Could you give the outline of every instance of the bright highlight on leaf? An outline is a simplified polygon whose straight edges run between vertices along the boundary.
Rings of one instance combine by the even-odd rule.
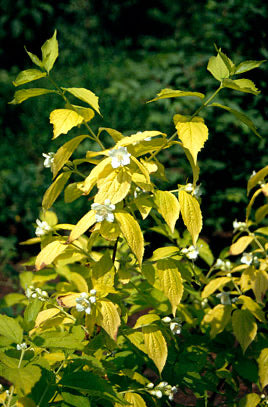
[[[151,360],[152,359],[159,371],[161,373],[165,365],[168,353],[167,349],[167,345],[164,337],[160,329],[153,327],[147,326],[149,327],[143,327],[142,330],[144,337],[144,341],[146,348],[146,352]]]
[[[53,124],[53,139],[57,138],[60,134],[67,134],[69,130],[70,130],[74,127],[79,125],[84,122],[84,118],[75,112],[75,111],[67,109],[57,109],[53,111],[52,111],[50,115],[50,123]]]
[[[19,86],[44,77],[48,75],[46,73],[36,69],[30,69],[20,72],[19,74],[13,83],[14,86]]]
[[[148,103],[162,99],[169,98],[174,98],[179,97],[190,96],[197,97],[202,99],[206,96],[204,94],[197,92],[185,91],[168,89],[164,89],[159,93],[158,92],[157,97],[147,102]]]
[[[56,38],[57,33],[55,29],[54,35],[50,39],[45,42],[41,48],[42,54],[42,62],[45,69],[48,73],[49,73],[53,66],[58,56],[58,42]]]
[[[56,240],[50,243],[41,250],[36,259],[35,266],[37,271],[40,270],[48,265],[49,265],[61,254],[66,250],[68,246],[64,242]]]
[[[191,235],[194,246],[197,241],[200,232],[202,228],[202,216],[199,203],[198,203],[197,199],[190,194],[182,190],[179,193],[179,200],[183,221],[188,230]]]
[[[177,199],[171,192],[157,190],[154,195],[155,203],[159,212],[163,217],[170,228],[173,233],[174,231],[175,225],[177,220],[178,220],[180,213],[180,205]]]
[[[199,151],[203,148],[204,144],[208,138],[208,128],[204,123],[200,122],[196,122],[179,122],[175,125],[178,132],[178,135],[181,141],[184,148],[188,149],[192,156],[195,164],[197,163],[197,155]]]
[[[98,99],[99,99],[93,92],[87,89],[83,88],[62,88],[63,90],[68,92],[72,94],[72,95],[90,105],[95,110],[100,114]]]

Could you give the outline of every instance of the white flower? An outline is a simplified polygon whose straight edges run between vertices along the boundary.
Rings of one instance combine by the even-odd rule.
[[[145,141],[151,141],[152,139],[152,137],[148,137],[143,140]]]
[[[253,257],[251,253],[243,253],[243,254],[240,261],[241,261],[241,263],[248,265],[250,265],[252,263],[253,259]]]
[[[226,305],[227,305],[231,304],[230,293],[231,292],[222,292],[216,295],[216,297],[220,299],[221,304]]]
[[[189,183],[185,185],[184,190],[189,193],[192,193],[193,191],[193,195],[198,198],[199,197],[200,197],[202,193],[200,189],[201,185],[200,183],[200,185],[196,185],[195,188],[194,188],[192,183]]]
[[[181,332],[181,324],[180,324],[176,322],[171,322],[170,325],[170,329],[173,335],[179,335]]]
[[[95,295],[96,295],[96,290],[95,289],[91,289],[90,292],[90,294]]]
[[[49,224],[45,221],[42,221],[38,219],[36,219],[36,222],[37,226],[35,232],[36,235],[39,236],[45,235],[47,233],[53,229],[48,225]]]
[[[27,348],[27,344],[25,343],[20,343],[22,344],[17,344],[16,346],[17,350],[26,350]]]
[[[148,383],[146,387],[149,389],[150,389],[154,388],[154,384],[151,382],[149,383]]]
[[[228,260],[224,261],[220,259],[217,259],[216,264],[215,262],[215,267],[216,267],[222,270],[223,271],[227,271],[231,270],[231,262]]]
[[[128,152],[126,147],[118,147],[118,148],[110,150],[108,153],[111,158],[112,156],[112,160],[111,164],[113,168],[117,168],[121,166],[125,166],[129,164],[130,164],[130,158],[131,154],[129,153]]]
[[[197,248],[192,245],[188,248],[183,248],[181,251],[182,254],[186,254],[185,255],[188,259],[195,260],[197,259],[199,252],[198,248]]]
[[[162,317],[162,321],[165,323],[170,323],[171,322],[171,318],[167,316],[163,318]]]
[[[164,382],[160,382],[157,387],[162,388],[166,387],[167,385],[168,387],[168,382],[162,381]]]
[[[175,393],[177,393],[177,387],[176,386],[172,386],[171,390],[170,391],[169,400],[173,400]]]
[[[53,160],[54,162],[54,157],[55,153],[51,152],[50,152],[47,154],[44,153],[42,154],[45,159],[44,162],[44,167],[49,168],[53,167],[52,166]]]
[[[78,298],[76,298],[76,310],[79,312],[83,312],[84,310],[86,314],[90,314],[91,312],[91,304],[95,303],[96,301],[96,297],[94,296],[89,296],[89,294],[85,292],[82,292]],[[90,293],[94,292],[94,294],[96,294],[96,290],[92,289],[91,291],[90,289]]]
[[[25,291],[25,294],[28,299],[34,298],[32,299],[37,298],[41,301],[46,301],[48,298],[49,297],[47,292],[45,291],[43,291],[39,288],[35,288],[35,287],[31,285],[32,286],[27,287]]]
[[[160,399],[161,397],[162,399],[162,395],[163,395],[161,390],[155,390],[154,393],[155,396]]]
[[[110,203],[110,199],[106,199],[104,203],[105,204],[101,204],[95,203],[91,205],[91,209],[93,209],[96,213],[96,222],[101,222],[104,220],[106,220],[111,223],[114,221],[114,214],[112,213],[115,209],[115,205]]]
[[[234,234],[237,231],[242,231],[246,230],[247,226],[245,222],[238,222],[236,219],[233,223]]]

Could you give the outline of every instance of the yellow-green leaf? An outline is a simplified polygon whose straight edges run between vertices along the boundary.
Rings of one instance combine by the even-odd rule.
[[[66,203],[70,203],[79,198],[83,193],[78,187],[78,185],[82,186],[82,182],[78,183],[77,182],[75,183],[68,184],[64,191],[64,202]]]
[[[173,233],[174,231],[175,225],[177,220],[178,220],[180,212],[180,205],[177,198],[170,192],[168,191],[163,191],[157,190],[154,195],[155,199],[155,203],[158,211],[163,217]]]
[[[133,407],[145,407],[147,406],[144,400],[139,394],[135,393],[126,393],[125,396],[125,400]]]
[[[265,60],[256,61],[254,60],[247,60],[249,61],[244,61],[239,64],[235,69],[235,74],[240,74],[249,71],[258,67],[263,63],[267,61]]]
[[[26,48],[25,46],[25,50],[28,55],[33,63],[38,66],[42,68],[43,68],[43,64],[41,60],[34,54],[30,52],[26,49]]]
[[[208,138],[208,129],[206,125],[201,122],[195,122],[178,122],[176,125],[177,132],[179,137],[182,142],[184,148],[188,149],[191,154],[195,165],[197,162],[197,155],[199,151],[203,148],[205,142]]]
[[[58,197],[62,191],[64,187],[71,175],[71,172],[62,172],[50,186],[45,193],[43,197],[42,205],[45,210],[47,210],[51,207]]]
[[[32,81],[37,80],[46,76],[48,74],[37,69],[29,69],[27,70],[21,71],[13,83],[14,86],[19,86]]]
[[[48,265],[49,265],[61,254],[66,250],[68,246],[63,242],[57,240],[50,243],[41,250],[36,259],[35,266],[37,271],[40,270]]]
[[[240,399],[239,403],[239,407],[256,407],[258,406],[261,399],[259,395],[255,393],[249,393],[241,399]]]
[[[84,121],[87,122],[91,120],[95,115],[95,112],[90,108],[86,108],[81,106],[75,105],[71,105],[74,111],[76,111],[76,113],[83,117]]]
[[[118,329],[121,323],[119,314],[118,313],[116,306],[110,301],[106,300],[99,300],[97,306],[98,306],[98,310],[97,323],[99,325],[110,335],[112,339],[116,340],[117,336]]]
[[[95,223],[96,223],[96,216],[95,211],[91,210],[81,218],[72,231],[69,237],[68,241],[69,243],[77,239],[84,233]]]
[[[210,331],[210,335],[212,339],[218,334],[223,331],[229,322],[231,318],[231,313],[232,309],[231,305],[226,305],[218,304],[217,306],[213,308],[205,315],[203,319],[202,324],[206,324],[210,325],[211,329]]]
[[[143,315],[137,319],[135,326],[134,325],[133,329],[137,329],[146,326],[151,325],[155,322],[160,320],[160,317],[156,314],[145,314],[147,315]]]
[[[61,147],[59,149],[55,154],[52,166],[53,173],[53,177],[55,177],[59,171],[69,159],[78,146],[84,139],[88,137],[87,135],[83,135],[74,138],[67,142]]]
[[[134,202],[141,215],[143,219],[146,219],[150,212],[152,208],[152,200],[149,198],[145,196],[140,196],[134,200]]]
[[[231,245],[230,250],[230,254],[233,255],[238,255],[242,253],[254,239],[254,237],[252,236],[241,236],[236,242]]]
[[[109,197],[112,204],[115,204],[122,201],[127,195],[130,189],[131,183],[131,177],[129,173],[122,167],[117,170],[118,171],[113,171],[109,176],[97,183],[99,190],[95,197],[94,201],[97,203],[103,204],[106,199]]]
[[[54,35],[49,39],[45,42],[41,48],[42,54],[42,61],[43,65],[47,72],[50,72],[58,56],[58,42],[56,38],[57,33],[55,29]]]
[[[85,195],[89,194],[99,178],[101,178],[104,173],[107,177],[113,170],[113,169],[111,165],[111,158],[109,157],[103,160],[97,165],[93,168],[89,175],[86,178],[83,183],[79,188]]]
[[[136,331],[134,332],[129,333],[126,335],[130,342],[140,350],[145,353],[147,353],[147,349],[144,342],[144,336],[142,332]]]
[[[71,272],[69,280],[70,281],[75,285],[79,292],[88,292],[88,286],[86,281],[83,276],[76,272]]]
[[[252,282],[253,284],[253,290],[256,297],[257,302],[262,302],[266,292],[268,289],[268,275],[267,271],[259,269],[255,271],[254,278]]]
[[[44,310],[38,313],[37,317],[35,321],[35,327],[39,327],[43,322],[47,321],[47,320],[52,318],[60,313],[60,310],[56,308],[51,308]]]
[[[248,310],[244,310],[236,309],[232,315],[232,324],[234,333],[236,338],[240,344],[244,352],[245,352],[250,343],[253,341],[257,333],[257,325],[253,316]]]
[[[125,137],[123,138],[118,142],[116,147],[121,146],[135,145],[135,143],[138,143],[145,140],[146,138],[151,137],[149,138],[155,137],[159,135],[166,136],[165,134],[158,131],[146,131],[142,132],[139,132],[128,137]]]
[[[57,93],[53,90],[38,88],[32,88],[30,89],[22,89],[15,92],[14,97],[14,99],[8,104],[19,104],[28,99],[34,97],[51,93]]]
[[[99,99],[93,92],[87,89],[83,88],[76,88],[72,87],[74,88],[62,88],[63,90],[68,92],[75,96],[77,98],[83,101],[88,104],[92,107],[100,114],[98,99]]]
[[[259,371],[260,382],[262,387],[263,388],[268,385],[268,348],[263,348],[258,359]]]
[[[113,287],[114,285],[114,276],[115,274],[114,269],[114,265],[108,251],[106,251],[98,262],[95,263],[92,268],[92,281],[94,288],[98,285],[105,287]]]
[[[111,136],[115,143],[116,143],[122,139],[124,137],[123,134],[118,131],[114,129],[108,128],[99,128],[98,134],[98,138],[102,131],[105,131]]]
[[[262,193],[262,188],[261,188],[257,190],[256,190],[251,198],[249,203],[246,209],[246,221],[248,221],[249,217],[250,216],[252,207],[258,195]]]
[[[57,109],[53,111],[52,111],[50,115],[50,123],[53,124],[53,139],[57,138],[60,134],[67,134],[69,130],[76,126],[80,125],[84,120],[84,118],[74,111],[69,109]]]
[[[183,284],[180,272],[178,270],[175,263],[170,259],[164,259],[157,262],[156,267],[158,274],[160,284],[161,288],[169,300],[171,304],[172,308],[172,312],[175,317],[178,304],[180,303],[183,293]]]
[[[167,349],[167,345],[164,337],[160,329],[150,326],[141,328],[144,336],[144,341],[146,348],[146,352],[150,359],[152,359],[159,371],[161,373],[165,365],[168,353]]]
[[[197,92],[185,91],[178,90],[174,90],[166,88],[167,89],[162,89],[157,95],[157,97],[147,102],[148,103],[159,100],[160,99],[170,98],[179,97],[189,96],[198,97],[202,99],[206,96],[205,95],[201,93]]]
[[[257,185],[258,185],[259,182],[264,180],[264,179],[268,174],[268,165],[260,170],[255,174],[251,176],[248,182],[247,189],[247,191],[248,195],[252,188],[253,188]]]
[[[236,90],[247,93],[251,93],[255,95],[258,95],[260,92],[252,81],[248,79],[240,79],[234,80],[228,79],[224,79],[222,83],[224,87],[230,88]]]
[[[215,291],[224,286],[232,280],[230,277],[218,277],[220,278],[215,278],[208,283],[204,289],[201,295],[202,298],[206,298],[208,297],[215,292]]]
[[[224,79],[229,77],[229,70],[219,53],[218,53],[216,57],[214,56],[212,56],[209,60],[208,64],[207,69],[214,77],[216,79],[219,81],[221,81]]]
[[[182,190],[179,193],[179,202],[181,210],[183,221],[189,232],[192,238],[193,244],[195,245],[197,241],[200,232],[202,228],[202,216],[199,203],[198,203],[197,199],[190,194]]]
[[[119,225],[120,229],[124,236],[128,244],[135,255],[140,265],[141,265],[144,252],[144,240],[142,232],[138,223],[130,214],[124,211],[115,212],[115,218]]]

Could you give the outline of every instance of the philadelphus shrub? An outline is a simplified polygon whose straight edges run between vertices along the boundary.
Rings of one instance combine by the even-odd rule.
[[[36,223],[36,236],[23,244],[40,243],[41,249],[34,260],[29,260],[19,277],[24,293],[7,294],[1,307],[12,316],[0,315],[1,376],[5,379],[1,388],[0,401],[5,407],[90,406],[131,406],[138,407],[182,405],[188,396],[199,406],[225,405],[253,407],[267,403],[265,388],[268,383],[268,334],[265,315],[268,283],[267,268],[268,228],[259,226],[268,213],[267,203],[252,211],[256,198],[266,199],[268,192],[268,166],[257,172],[248,181],[248,195],[254,191],[247,208],[245,219],[234,220],[234,239],[231,247],[223,250],[216,260],[206,242],[199,237],[202,227],[198,155],[208,138],[208,128],[199,113],[207,108],[224,109],[258,135],[257,129],[246,115],[229,107],[212,101],[223,88],[255,95],[259,93],[253,82],[238,75],[259,67],[263,61],[246,61],[236,65],[220,50],[209,59],[207,68],[218,83],[218,89],[209,97],[199,92],[163,89],[150,103],[167,98],[191,97],[202,101],[190,117],[177,114],[173,117],[175,132],[169,137],[161,130],[143,130],[127,136],[112,128],[93,129],[89,124],[100,111],[98,97],[89,89],[73,87],[66,88],[55,83],[51,71],[58,56],[56,33],[41,47],[42,59],[26,50],[35,67],[21,72],[13,83],[17,87],[40,79],[49,81],[50,88],[27,88],[16,91],[12,104],[19,104],[30,98],[50,94],[63,99],[63,107],[50,112],[50,122],[53,126],[53,140],[78,127],[82,134],[68,140],[55,152],[43,152],[44,166],[52,170],[53,182],[43,196],[43,209]],[[165,170],[157,157],[160,152],[178,145],[184,152],[192,170],[192,177],[175,190],[159,190],[158,183],[165,178]],[[63,190],[66,205],[78,199],[88,201],[88,210],[77,224],[59,224],[56,214],[50,209]],[[150,254],[144,254],[148,230],[143,226],[149,224],[153,232],[159,234],[159,247]],[[82,157],[71,161],[72,154],[84,140],[92,140],[92,148]],[[181,234],[175,227],[179,218],[182,226]],[[248,394],[239,393],[240,382]]]

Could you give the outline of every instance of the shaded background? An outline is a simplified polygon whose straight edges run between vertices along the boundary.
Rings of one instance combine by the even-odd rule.
[[[56,0],[39,1],[35,0],[0,0],[0,50],[1,64],[0,75],[1,109],[0,180],[0,260],[5,268],[22,255],[17,242],[34,236],[34,223],[39,214],[42,196],[51,181],[51,171],[43,167],[43,152],[53,151],[71,137],[63,136],[51,143],[52,129],[48,119],[50,111],[61,106],[61,101],[52,96],[45,96],[27,101],[20,105],[7,105],[13,96],[14,90],[12,83],[19,71],[33,67],[23,47],[39,55],[41,46],[57,28],[60,53],[52,73],[61,86],[87,87],[99,96],[103,119],[92,122],[93,126],[112,127],[128,135],[135,131],[158,130],[171,134],[175,131],[171,120],[175,113],[190,114],[198,107],[200,102],[193,98],[164,100],[150,104],[144,104],[163,88],[212,92],[218,84],[206,70],[209,57],[215,55],[214,42],[237,63],[245,59],[263,60],[268,58],[267,41],[267,27],[268,5],[259,0],[228,0],[221,2],[211,0],[193,1],[188,4],[182,1],[172,2],[165,0],[112,0]],[[229,114],[222,111],[209,109],[203,113],[211,133],[206,147],[200,154],[201,179],[203,189],[202,208],[205,220],[203,234],[217,248],[225,236],[230,239],[233,219],[243,220],[245,211],[247,180],[254,169],[258,170],[267,164],[267,95],[266,91],[267,75],[267,63],[259,69],[246,73],[245,77],[253,79],[262,92],[259,96],[244,94],[228,89],[222,91],[216,101],[245,112],[254,122],[263,138],[259,139]],[[170,187],[176,188],[176,183],[185,183],[191,172],[183,153],[177,148],[162,153],[161,160],[166,167]],[[87,209],[88,203],[83,199],[68,205],[61,199],[54,206],[60,221],[75,223]],[[78,149],[77,156],[82,155],[90,147],[85,143]],[[160,186],[166,189],[167,183]]]

